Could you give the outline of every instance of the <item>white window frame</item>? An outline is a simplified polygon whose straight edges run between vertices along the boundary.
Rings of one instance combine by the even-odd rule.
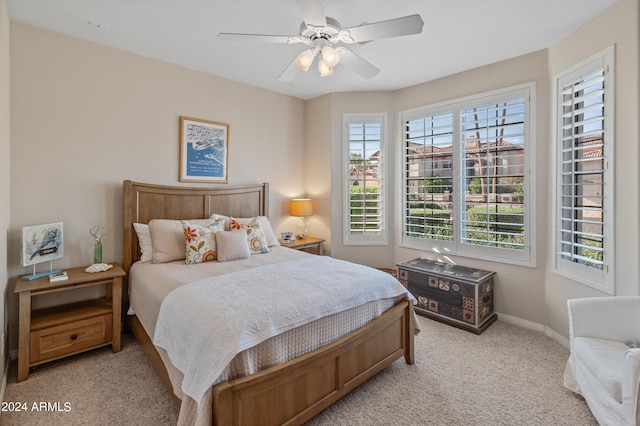
[[[535,243],[536,225],[531,212],[536,212],[536,195],[535,180],[532,176],[532,160],[535,156],[536,125],[535,110],[535,81],[524,84],[417,108],[400,112],[399,120],[401,128],[400,156],[402,160],[402,175],[400,182],[402,187],[401,216],[401,246],[408,248],[431,252],[447,261],[448,254],[530,267],[536,267]],[[434,115],[450,111],[454,112],[453,137],[453,186],[461,189],[462,165],[459,143],[461,131],[460,126],[460,111],[473,106],[503,101],[520,97],[525,99],[524,160],[524,183],[525,187],[524,204],[524,229],[525,247],[521,250],[479,246],[461,243],[460,227],[461,217],[461,205],[464,201],[464,192],[456,190],[453,199],[453,241],[443,241],[432,239],[408,237],[405,232],[407,217],[405,206],[407,195],[405,177],[405,146],[404,127],[407,120],[426,115]]]
[[[614,70],[615,56],[614,46],[610,47],[561,72],[554,76],[553,96],[555,113],[553,126],[554,130],[554,164],[556,169],[554,175],[554,214],[555,218],[554,237],[554,255],[553,272],[587,286],[615,296],[615,280],[613,263],[615,246],[614,235],[615,196],[614,177],[614,138],[615,74]],[[562,122],[562,87],[569,83],[599,70],[604,69],[604,116],[603,149],[604,163],[603,182],[603,262],[601,270],[564,259],[561,253],[562,243],[561,184],[562,139],[563,135]]]
[[[355,113],[343,114],[343,171],[344,175],[343,180],[343,211],[344,215],[343,220],[343,245],[388,245],[387,218],[386,210],[388,202],[387,189],[387,139],[387,114],[383,113],[361,114]],[[350,139],[349,128],[352,123],[365,123],[367,122],[376,123],[381,126],[380,133],[380,159],[379,166],[380,210],[380,232],[376,234],[357,234],[351,233],[350,223],[351,219],[350,210]]]

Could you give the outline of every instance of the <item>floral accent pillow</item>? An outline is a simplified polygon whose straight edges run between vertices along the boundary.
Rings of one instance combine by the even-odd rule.
[[[265,235],[258,217],[252,219],[249,223],[245,224],[234,218],[230,218],[229,224],[230,230],[243,230],[247,235],[247,240],[251,254],[256,254],[269,253],[269,250]]]
[[[185,264],[196,264],[211,261],[216,261],[218,256],[215,236],[216,232],[224,230],[224,225],[221,223],[213,223],[208,226],[202,226],[184,221],[182,222],[185,241],[186,253]]]
[[[235,218],[236,221],[242,224],[246,224],[256,219],[259,221],[263,232],[264,232],[268,247],[276,246],[280,245],[280,244],[274,232],[269,220],[266,216],[256,216],[258,217],[240,218]],[[210,217],[210,219],[214,219],[216,221],[223,221],[225,224],[225,230],[230,230],[230,225],[231,217],[217,214],[213,213]]]

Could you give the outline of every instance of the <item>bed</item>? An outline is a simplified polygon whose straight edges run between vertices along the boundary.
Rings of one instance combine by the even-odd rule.
[[[414,362],[414,335],[416,331],[415,315],[410,297],[395,297],[392,304],[384,307],[383,313],[337,339],[282,363],[243,375],[228,375],[229,379],[219,380],[207,389],[206,397],[200,403],[181,392],[180,384],[184,377],[173,364],[166,351],[153,345],[154,325],[135,310],[129,319],[130,326],[158,374],[180,408],[179,424],[247,425],[258,424],[302,424],[398,359],[404,357],[408,365]],[[127,272],[131,307],[136,305],[136,301],[148,297],[137,295],[136,284],[144,269],[153,267],[138,262],[141,252],[134,224],[146,224],[155,219],[205,219],[215,215],[246,218],[266,216],[268,209],[268,184],[216,187],[178,187],[138,183],[126,180],[123,184],[124,230],[123,265]],[[301,252],[276,246],[269,255],[251,256],[258,263],[270,258],[302,265],[308,261]],[[216,269],[223,266],[212,262],[207,262],[209,268]],[[200,274],[202,264],[188,270]],[[245,261],[229,262],[231,269]],[[138,310],[145,311],[142,302],[138,302]],[[324,318],[313,323],[332,320]],[[276,266],[264,265],[265,270]],[[296,328],[286,333],[297,333]]]

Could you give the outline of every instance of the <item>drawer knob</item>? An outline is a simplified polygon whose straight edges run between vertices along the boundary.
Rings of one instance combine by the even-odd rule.
[[[74,333],[74,334],[71,335],[71,340],[76,340],[78,336],[78,335]]]

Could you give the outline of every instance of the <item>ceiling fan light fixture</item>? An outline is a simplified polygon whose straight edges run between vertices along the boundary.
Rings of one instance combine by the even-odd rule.
[[[335,49],[330,46],[324,46],[321,50],[321,55],[322,59],[326,65],[330,68],[332,68],[337,65],[340,61],[340,57],[338,53]]]
[[[320,57],[318,63],[318,68],[320,76],[323,77],[329,76],[333,74],[333,68],[328,66],[325,62],[322,57]]]
[[[308,71],[315,57],[316,53],[311,49],[309,49],[302,52],[296,57],[295,62],[298,67],[303,71]]]
[[[260,34],[226,33],[219,33],[218,36],[221,40],[278,43],[286,44],[299,43],[307,45],[306,50],[299,53],[296,57],[278,77],[278,81],[291,81],[295,79],[299,70],[307,72],[313,64],[316,56],[318,56],[318,69],[321,77],[333,74],[335,66],[339,64],[350,69],[363,78],[368,79],[375,77],[380,73],[379,69],[352,51],[342,46],[333,47],[338,43],[349,44],[357,43],[362,44],[368,43],[374,40],[418,34],[423,30],[424,22],[419,14],[415,14],[373,23],[366,22],[360,25],[348,28],[342,28],[341,24],[333,18],[326,16],[324,9],[324,0],[297,0],[298,8],[302,11],[303,19],[297,36]]]

